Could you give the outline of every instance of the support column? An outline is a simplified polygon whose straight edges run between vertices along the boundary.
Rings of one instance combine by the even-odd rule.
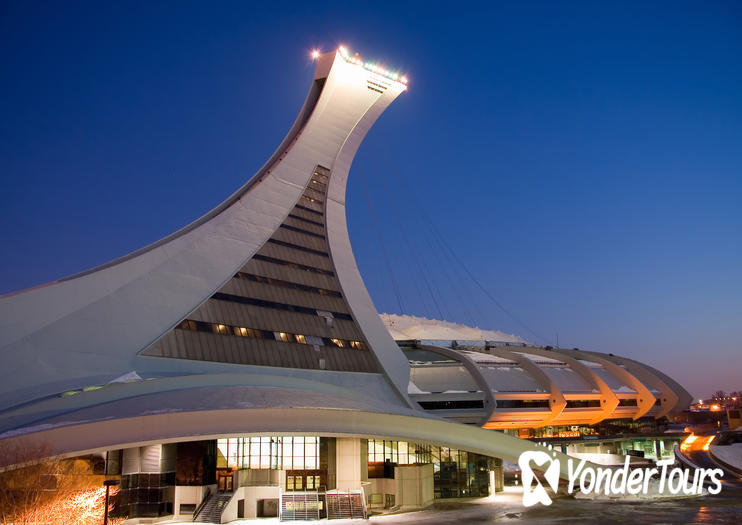
[[[336,438],[336,486],[338,490],[360,490],[362,481],[367,481],[368,477],[368,443],[366,439],[350,438]]]

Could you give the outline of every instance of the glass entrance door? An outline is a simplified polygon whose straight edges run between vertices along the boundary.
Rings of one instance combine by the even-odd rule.
[[[318,470],[287,470],[285,491],[318,491],[321,487],[324,488],[322,481],[322,471]]]
[[[217,469],[217,486],[218,492],[233,492],[233,471],[230,469]]]

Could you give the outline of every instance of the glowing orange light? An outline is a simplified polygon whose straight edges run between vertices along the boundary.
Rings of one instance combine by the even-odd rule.
[[[715,438],[717,436],[713,435],[708,437],[702,448],[704,451],[708,451],[710,446],[712,442]]]
[[[693,444],[698,438],[698,436],[691,434],[684,440],[680,446],[681,451],[685,452],[691,449],[691,448]]]
[[[65,523],[71,525],[99,525],[103,520],[106,488],[95,489],[80,491],[58,497],[53,501],[35,508],[19,518],[15,523]],[[120,518],[113,518],[109,517],[108,522],[113,525],[121,524],[124,520]],[[109,494],[114,495],[119,491],[114,488]]]
[[[717,404],[713,404],[710,409],[712,411],[720,411],[721,409],[719,405]]]

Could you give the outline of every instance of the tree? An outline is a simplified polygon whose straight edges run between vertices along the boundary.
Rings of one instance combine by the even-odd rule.
[[[103,519],[105,500],[105,490],[101,484],[105,476],[93,474],[93,462],[90,458],[56,459],[38,460],[50,456],[48,447],[25,444],[14,444],[0,440],[0,457],[8,467],[0,468],[0,524],[29,525],[99,525]],[[110,523],[117,524],[124,520],[109,520]]]

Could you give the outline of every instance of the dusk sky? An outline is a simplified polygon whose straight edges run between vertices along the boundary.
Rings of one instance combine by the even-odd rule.
[[[516,334],[538,343],[611,352],[643,361],[674,377],[697,398],[718,390],[742,390],[742,4],[738,2],[534,3],[434,4],[280,2],[281,10],[267,10],[268,2],[79,3],[7,2],[0,3],[0,225],[0,294],[20,290],[88,269],[151,243],[189,223],[225,199],[263,164],[287,132],[303,102],[314,72],[310,50],[333,51],[339,44],[409,76],[409,90],[396,100],[368,134],[351,169],[348,199],[350,234],[359,267],[378,311],[440,318]]]

